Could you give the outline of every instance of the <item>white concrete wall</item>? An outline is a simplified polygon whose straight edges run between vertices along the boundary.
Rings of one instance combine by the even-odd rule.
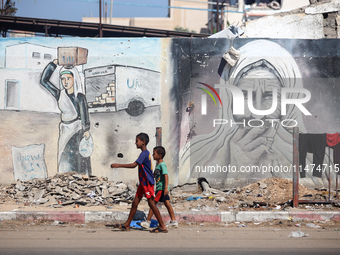
[[[279,38],[302,39],[316,39],[324,37],[323,26],[323,18],[322,14],[315,15],[297,14],[293,14],[289,15],[281,15],[269,16],[250,22],[244,29],[245,33],[244,34],[245,37],[260,38]]]

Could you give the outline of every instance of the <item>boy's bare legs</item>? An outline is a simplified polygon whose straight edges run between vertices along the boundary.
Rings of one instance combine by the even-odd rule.
[[[167,209],[168,212],[171,219],[171,221],[176,221],[176,220],[173,209],[171,205],[169,200],[165,200],[167,201],[164,201],[164,204]],[[146,220],[151,221],[152,215],[153,217],[153,212],[150,207],[148,215]],[[157,205],[157,202],[154,203]]]
[[[166,200],[165,199],[164,204],[167,209],[171,219],[171,221],[176,221],[176,220],[173,209],[170,203],[170,200]]]
[[[166,228],[166,227],[161,217],[161,215],[157,207],[156,206],[155,202],[153,197],[152,197],[148,199],[148,204],[151,209],[153,212],[153,213],[158,221],[160,229],[165,230]]]
[[[124,224],[126,229],[130,229],[130,225],[133,219],[135,214],[136,214],[138,206],[142,198],[143,197],[140,197],[136,196],[133,201],[132,204],[132,206],[127,220]]]
[[[152,215],[153,217],[153,212],[151,208],[149,208],[149,212],[147,218],[146,219],[147,221],[151,221]],[[155,202],[155,205],[157,205],[157,202]]]

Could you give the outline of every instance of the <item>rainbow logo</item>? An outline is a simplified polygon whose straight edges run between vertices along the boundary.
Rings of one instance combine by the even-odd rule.
[[[211,86],[207,84],[201,82],[197,82],[197,83],[205,86],[211,90],[217,97],[222,107],[222,102],[220,97],[216,90]],[[202,90],[208,94],[213,100],[216,106],[217,106],[217,103],[212,93],[208,90],[203,88],[197,87],[198,89]]]

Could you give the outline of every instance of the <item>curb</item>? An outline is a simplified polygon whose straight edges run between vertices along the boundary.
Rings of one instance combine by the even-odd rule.
[[[277,219],[284,220],[291,218],[298,220],[305,220],[309,221],[318,220],[322,221],[331,220],[340,221],[340,212],[325,211],[321,212],[306,212],[296,211],[292,212],[258,211],[232,211],[228,212],[179,212],[175,213],[176,217],[179,222],[242,222],[261,221]],[[36,212],[22,211],[16,212],[11,211],[7,212],[0,212],[0,220],[46,220],[67,222],[80,223],[98,223],[122,221],[127,219],[129,212],[114,211],[102,212],[98,211],[94,212],[90,211],[84,212],[70,212],[66,211],[60,212]],[[143,220],[145,216],[143,212],[138,211],[135,216],[134,220]],[[166,221],[170,220],[168,213],[162,213],[163,220]]]

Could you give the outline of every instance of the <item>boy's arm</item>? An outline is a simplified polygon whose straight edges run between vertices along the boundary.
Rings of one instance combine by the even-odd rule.
[[[165,185],[164,186],[164,195],[168,195],[169,194],[168,183],[168,174],[164,174]]]
[[[134,167],[138,166],[137,162],[133,162],[135,163],[125,164],[120,164],[114,163],[109,166],[112,168],[136,168]]]

